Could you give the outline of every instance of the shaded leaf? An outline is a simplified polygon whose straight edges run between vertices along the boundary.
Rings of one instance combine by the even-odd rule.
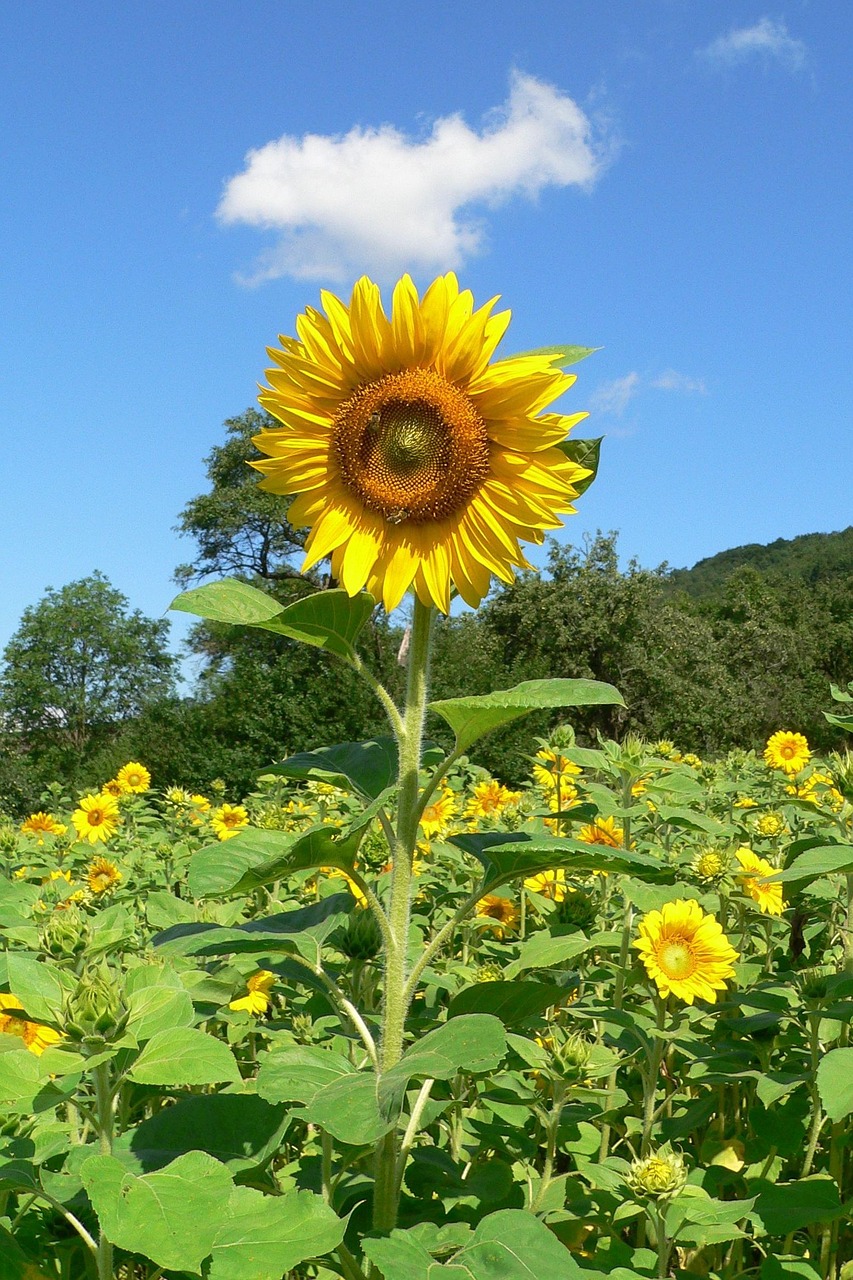
[[[600,462],[600,450],[603,437],[597,438],[571,438],[559,443],[556,447],[572,462],[589,470],[591,474],[578,480],[572,482],[573,487],[579,497],[591,486],[597,476]]]
[[[449,1003],[447,1013],[448,1019],[454,1019],[464,1014],[490,1014],[500,1019],[502,1023],[510,1025],[539,1016],[548,1008],[566,998],[568,993],[565,988],[552,983],[543,983],[532,981],[498,981],[475,983],[456,994]]]
[[[584,877],[594,871],[625,872],[639,879],[674,880],[674,870],[649,855],[566,839],[528,836],[524,833],[464,833],[448,837],[448,841],[478,859],[484,867],[483,893],[516,879],[531,876],[541,871],[562,869],[569,875]]]
[[[141,1084],[166,1085],[174,1086],[225,1083],[238,1083],[241,1079],[236,1061],[228,1045],[198,1029],[178,1027],[157,1032],[149,1041],[128,1072],[129,1078]]]
[[[127,1166],[131,1157],[139,1172],[148,1172],[162,1168],[187,1152],[201,1150],[229,1167],[233,1172],[257,1168],[269,1158],[277,1148],[289,1120],[284,1106],[274,1106],[252,1094],[218,1093],[181,1098],[177,1103],[158,1112],[121,1136],[115,1143],[114,1153]]]
[[[346,1223],[318,1196],[306,1190],[288,1192],[280,1196],[267,1196],[251,1188],[240,1186],[233,1189],[226,1212],[219,1221],[213,1246],[209,1280],[276,1280],[306,1259],[323,1256],[336,1247],[343,1238]]]

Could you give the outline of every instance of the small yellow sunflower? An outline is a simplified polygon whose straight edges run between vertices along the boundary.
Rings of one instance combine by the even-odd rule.
[[[564,870],[559,868],[554,870],[547,870],[530,877],[525,878],[524,885],[528,890],[538,893],[559,903],[565,900],[568,889]]]
[[[763,914],[780,915],[785,908],[782,883],[762,883],[762,878],[773,875],[776,870],[767,860],[757,855],[747,846],[742,846],[735,851],[735,856],[743,872],[738,878],[738,882],[746,894],[755,901]]]
[[[730,944],[717,920],[704,912],[696,901],[679,899],[643,916],[638,927],[640,937],[633,942],[650,978],[655,982],[662,996],[667,997],[670,993],[689,1004],[698,998],[716,1003],[716,991],[725,989],[726,981],[734,975],[734,964],[739,954]]]
[[[754,825],[757,835],[767,838],[774,838],[785,832],[786,828],[785,821],[780,814],[773,812],[767,812],[756,817]]]
[[[125,794],[125,790],[117,777],[106,782],[101,789],[103,794],[109,795],[116,799],[120,798]]]
[[[597,816],[591,824],[585,825],[579,829],[577,836],[578,840],[590,844],[596,844],[614,848],[622,848],[624,839],[624,830],[617,825],[614,818]]]
[[[143,793],[150,788],[151,780],[150,770],[138,762],[129,762],[119,770],[116,779],[124,792],[128,793],[139,794]]]
[[[58,821],[51,814],[40,811],[30,815],[22,824],[20,829],[22,833],[37,836],[39,845],[43,843],[45,834],[57,836],[65,834],[67,829],[66,825]]]
[[[728,857],[715,850],[707,849],[697,854],[692,863],[692,868],[697,879],[704,883],[712,884],[724,877],[728,868]]]
[[[461,291],[452,272],[435,280],[421,299],[407,274],[395,286],[390,320],[384,312],[378,287],[365,276],[356,283],[348,306],[330,292],[320,294],[326,315],[310,308],[296,320],[298,338],[281,337],[282,349],[268,349],[274,363],[259,401],[283,426],[262,432],[254,441],[266,459],[252,464],[265,475],[261,485],[275,493],[298,496],[287,513],[293,525],[309,527],[304,571],[331,555],[331,574],[351,596],[366,586],[392,611],[412,586],[421,601],[449,612],[451,584],[468,604],[476,607],[489,590],[491,574],[511,582],[514,568],[527,566],[520,541],[542,544],[546,530],[560,527],[588,471],[569,460],[559,446],[585,412],[568,417],[542,412],[576,381],[541,355],[517,356],[489,363],[510,319],[509,312],[491,315],[496,298],[475,312],[471,292]]]
[[[539,750],[536,754],[536,762],[533,766],[532,773],[535,782],[546,791],[555,790],[559,783],[563,782],[565,778],[579,775],[581,771],[580,767],[558,752],[546,747]]]
[[[111,889],[121,881],[123,875],[112,862],[102,857],[98,857],[93,860],[87,871],[87,879],[90,890],[94,894],[99,895]]]
[[[520,792],[512,791],[494,779],[475,784],[472,797],[468,802],[463,814],[467,818],[479,819],[497,817],[509,805],[516,803],[522,797]]]
[[[72,815],[72,820],[79,839],[88,841],[93,844],[101,841],[105,842],[114,835],[118,827],[120,820],[117,802],[112,796],[101,794],[92,794],[82,797],[77,808]]]
[[[494,894],[487,894],[477,902],[475,910],[477,917],[488,920],[492,922],[492,930],[498,937],[503,938],[508,931],[512,931],[516,928],[519,914],[517,908],[511,899]]]
[[[14,995],[0,993],[0,1034],[10,1034],[19,1037],[30,1052],[37,1056],[41,1055],[45,1049],[54,1045],[63,1038],[60,1034],[51,1028],[28,1020],[8,1011],[23,1011],[23,1006]]]
[[[229,1003],[229,1008],[233,1010],[244,1010],[255,1016],[261,1015],[266,1013],[271,1003],[269,993],[276,980],[273,972],[265,970],[259,970],[247,980],[247,995],[234,1000]]]
[[[457,813],[454,793],[449,786],[443,785],[439,794],[425,807],[420,820],[420,827],[424,835],[428,840],[436,837],[440,838],[444,835],[452,819]]]
[[[211,813],[210,820],[214,831],[220,840],[224,841],[238,834],[241,829],[249,824],[248,813],[244,806],[238,805],[233,806],[226,803],[220,806]]]
[[[784,731],[777,731],[768,740],[763,754],[765,762],[772,768],[779,769],[792,776],[800,772],[809,762],[811,755],[807,740],[802,734]]]

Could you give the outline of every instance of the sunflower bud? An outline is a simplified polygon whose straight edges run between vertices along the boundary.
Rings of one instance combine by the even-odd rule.
[[[339,942],[340,948],[346,956],[353,960],[363,961],[375,958],[382,949],[382,934],[371,910],[358,910],[350,913],[347,925]]]
[[[100,966],[91,966],[82,974],[67,1006],[66,1030],[69,1036],[80,1043],[84,1051],[93,1054],[102,1050],[106,1044],[118,1038],[124,1030],[128,1022],[129,1012],[123,1001],[117,977],[103,962]]]
[[[597,902],[591,894],[579,888],[576,892],[569,892],[559,906],[557,914],[560,923],[574,926],[580,929],[585,928],[596,920],[599,908]]]
[[[68,905],[65,910],[53,913],[48,919],[42,932],[42,946],[46,953],[59,961],[72,959],[85,950],[90,940],[90,932],[86,921],[74,905]]]
[[[300,1044],[310,1044],[314,1041],[313,1020],[308,1014],[298,1014],[294,1016],[292,1023],[292,1032],[295,1040]]]
[[[574,1032],[563,1043],[555,1047],[555,1057],[563,1076],[567,1080],[582,1081],[586,1076],[586,1070],[590,1060],[592,1047],[581,1034]]]
[[[483,983],[503,980],[504,976],[503,970],[500,965],[493,963],[486,963],[477,967],[473,975],[475,983]]]
[[[673,1151],[668,1142],[646,1158],[636,1160],[632,1163],[628,1176],[629,1187],[637,1194],[659,1200],[676,1196],[685,1186],[687,1178],[687,1169],[681,1154]]]
[[[807,1009],[817,1011],[827,1000],[829,989],[829,982],[832,975],[829,969],[821,967],[815,967],[801,971],[799,976],[798,983],[802,997]]]
[[[7,853],[12,853],[17,849],[18,843],[17,831],[12,826],[0,826],[0,851]]]

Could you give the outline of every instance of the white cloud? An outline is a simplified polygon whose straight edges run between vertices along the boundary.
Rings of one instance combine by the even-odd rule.
[[[704,380],[691,378],[672,369],[668,369],[651,381],[650,385],[656,389],[681,392],[687,394],[707,394],[707,388]]]
[[[241,223],[283,233],[278,243],[261,255],[250,283],[285,276],[342,280],[367,271],[384,282],[404,271],[455,269],[484,246],[482,211],[518,195],[532,200],[548,186],[591,188],[605,162],[605,145],[580,107],[568,95],[532,76],[514,73],[507,102],[489,113],[478,133],[457,114],[436,119],[427,137],[411,138],[389,123],[376,128],[356,126],[343,136],[285,135],[247,153],[245,169],[228,180],[216,214],[223,224]]]
[[[638,393],[640,388],[640,375],[636,372],[631,372],[623,377],[602,385],[593,392],[589,398],[590,409],[597,413],[621,416],[629,403]]]
[[[806,55],[806,46],[800,41],[791,37],[784,22],[763,16],[754,26],[732,29],[725,35],[719,37],[701,51],[704,56],[712,60],[732,64],[755,56],[776,60],[792,70],[798,70],[803,66]]]

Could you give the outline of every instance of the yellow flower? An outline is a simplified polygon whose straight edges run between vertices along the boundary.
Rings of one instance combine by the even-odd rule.
[[[581,768],[575,764],[562,754],[546,747],[539,750],[536,754],[536,760],[540,762],[533,765],[532,773],[535,781],[545,790],[555,790],[559,782],[568,777],[580,775]]]
[[[18,880],[25,879],[30,873],[30,868],[26,866],[20,866],[13,874],[13,878]]]
[[[353,880],[349,874],[343,870],[338,868],[325,866],[319,868],[319,871],[325,874],[330,878],[339,878],[345,880],[350,891],[355,898],[358,906],[364,909],[368,907],[368,901],[367,896],[355,880]]]
[[[739,954],[730,944],[717,920],[704,912],[696,901],[679,899],[644,915],[638,926],[640,936],[632,945],[637,948],[648,975],[656,984],[662,996],[667,997],[670,993],[689,1004],[699,997],[713,1004],[716,1000],[716,991],[725,989],[727,979],[734,975],[734,964]]]
[[[616,848],[621,848],[624,840],[624,831],[621,827],[617,826],[614,818],[597,816],[592,824],[586,825],[580,828],[577,834],[578,840],[591,844],[596,844]]]
[[[39,845],[43,843],[44,834],[59,836],[65,834],[68,827],[55,819],[52,814],[40,811],[30,815],[22,824],[20,829],[22,833],[37,836]]]
[[[673,1197],[683,1189],[687,1180],[687,1169],[682,1156],[670,1149],[669,1144],[665,1145],[645,1158],[633,1161],[628,1176],[628,1183],[637,1194],[650,1196],[655,1199]]]
[[[783,891],[781,883],[761,883],[762,878],[773,875],[776,870],[767,860],[757,855],[747,846],[742,846],[735,851],[735,855],[744,873],[738,880],[745,893],[756,902],[762,913],[780,916],[784,908]]]
[[[652,744],[651,749],[652,753],[657,756],[666,758],[671,756],[674,750],[674,744],[671,740],[663,739]]]
[[[835,786],[833,776],[829,773],[816,770],[799,786],[790,785],[785,788],[787,792],[818,807],[822,804],[826,804],[833,812],[837,812],[844,805],[844,798],[841,792]]]
[[[702,764],[701,758],[693,753],[685,753],[682,757],[682,762],[693,768],[700,768]]]
[[[168,803],[179,806],[190,804],[190,795],[184,788],[178,787],[170,787],[164,792],[164,796]]]
[[[93,794],[82,797],[77,808],[71,817],[79,839],[85,839],[93,844],[99,841],[107,841],[116,831],[120,821],[117,803],[113,797],[102,793],[97,795]]]
[[[768,812],[758,816],[755,820],[755,829],[758,835],[767,838],[773,838],[783,833],[785,829],[785,823],[783,818],[779,814],[772,812]]]
[[[110,889],[120,882],[123,877],[114,864],[101,856],[93,860],[87,871],[87,880],[91,892],[98,895]]]
[[[499,816],[502,811],[509,805],[517,802],[520,798],[520,792],[511,791],[495,780],[491,779],[487,781],[476,784],[473,789],[473,794],[464,811],[464,816],[468,818],[486,818]]]
[[[275,974],[266,970],[259,970],[249,978],[246,985],[248,994],[229,1003],[229,1008],[233,1010],[244,1010],[255,1016],[266,1013],[271,1003],[269,993],[275,982]]]
[[[789,775],[794,775],[800,772],[809,762],[811,755],[807,740],[802,734],[783,731],[778,731],[769,738],[764,751],[764,760],[770,767],[782,770]]]
[[[18,1036],[29,1051],[38,1056],[47,1048],[59,1042],[62,1038],[60,1034],[49,1027],[28,1020],[3,1011],[10,1010],[23,1011],[23,1007],[16,996],[0,993],[0,1034],[9,1034]]]
[[[321,295],[326,316],[310,307],[297,321],[298,339],[283,336],[259,401],[283,426],[261,432],[254,442],[267,459],[251,464],[264,474],[263,486],[275,493],[299,495],[287,512],[292,524],[310,527],[303,571],[331,555],[331,574],[351,596],[366,586],[392,611],[412,586],[421,601],[449,612],[451,584],[468,604],[476,607],[489,590],[491,574],[511,582],[514,567],[527,567],[520,540],[542,544],[546,530],[560,527],[588,471],[571,462],[560,448],[570,427],[587,415],[564,416],[541,412],[572,385],[576,377],[560,372],[547,356],[530,355],[489,362],[509,322],[509,312],[490,316],[496,298],[475,312],[470,291],[461,291],[451,272],[433,282],[421,300],[407,274],[395,285],[391,320],[384,313],[378,287],[365,276],[355,284],[349,307],[329,292]]]
[[[206,813],[210,812],[211,804],[208,798],[199,793],[194,793],[189,796],[189,801],[199,812]]]
[[[144,793],[150,788],[151,780],[151,775],[148,769],[138,762],[129,762],[119,770],[116,779],[124,792],[138,794]]]
[[[117,800],[126,792],[117,778],[113,778],[104,784],[102,788],[102,793],[111,796]]]
[[[563,869],[556,869],[541,872],[533,876],[525,878],[524,885],[527,889],[547,897],[558,903],[565,899],[568,889],[566,884],[565,873]]]
[[[232,806],[226,803],[211,812],[211,824],[219,839],[224,841],[238,834],[240,830],[248,824],[248,814],[246,809],[240,805]]]
[[[747,809],[757,807],[757,801],[750,797],[744,795],[738,797],[733,803],[733,808],[742,809]]]
[[[72,876],[70,870],[64,870],[54,869],[48,874],[50,875],[42,880],[42,884],[44,884],[61,879],[70,884],[72,883]]]
[[[456,814],[455,796],[450,786],[444,785],[439,795],[434,797],[431,802],[425,808],[420,820],[420,827],[425,837],[429,839],[442,836],[446,830],[451,820]]]
[[[507,932],[515,929],[518,921],[518,910],[512,900],[495,894],[487,894],[477,904],[475,910],[478,917],[492,921],[492,930],[498,937],[503,938]]]
[[[725,875],[728,865],[728,859],[715,850],[705,850],[697,855],[692,864],[693,872],[700,881],[712,883],[720,879]]]

